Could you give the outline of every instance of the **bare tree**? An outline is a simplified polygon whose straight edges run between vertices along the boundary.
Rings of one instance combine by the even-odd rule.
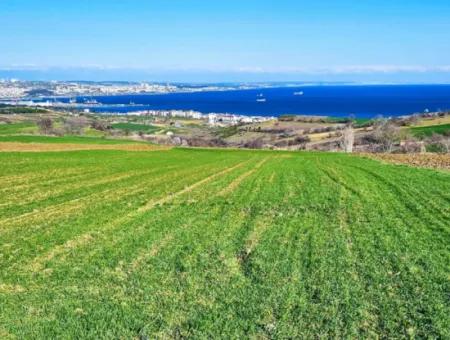
[[[53,125],[53,121],[50,119],[52,118],[44,117],[42,118],[40,118],[37,122],[37,124],[39,128],[40,133],[44,134],[48,134],[51,132]]]
[[[354,133],[353,128],[351,124],[347,124],[343,131],[342,132],[342,147],[344,151],[348,153],[352,153],[353,149],[354,141]]]
[[[106,131],[111,128],[107,123],[107,122],[100,120],[97,119],[97,120],[92,121],[91,126],[92,128],[97,130],[100,131]]]
[[[375,123],[374,128],[374,136],[377,142],[381,145],[382,151],[391,153],[395,144],[397,142],[401,139],[401,135],[400,128],[394,123],[388,119],[380,119]]]
[[[67,133],[74,134],[82,134],[85,127],[89,126],[89,122],[87,118],[83,117],[79,116],[81,117],[71,117],[66,119],[64,123],[64,127]]]

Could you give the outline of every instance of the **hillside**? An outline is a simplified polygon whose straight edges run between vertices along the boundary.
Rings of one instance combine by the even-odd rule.
[[[217,150],[172,149],[146,152],[103,150],[21,153],[0,151],[0,338],[21,338],[284,338],[349,337],[353,338],[424,337],[449,338],[449,228],[450,176],[448,172],[385,164],[378,161],[344,154]]]
[[[148,142],[155,144],[170,146],[208,147],[285,150],[336,151],[343,151],[344,132],[351,126],[353,136],[353,150],[357,152],[384,153],[420,153],[425,151],[436,153],[449,153],[450,143],[450,116],[448,112],[437,112],[417,114],[400,117],[371,119],[337,118],[322,116],[307,116],[285,115],[262,122],[244,123],[216,122],[212,125],[208,119],[201,119],[144,115],[106,115],[50,111],[44,114],[30,113],[0,114],[0,141],[32,141],[37,137],[41,143],[46,138],[48,142],[74,140],[77,144],[91,141],[85,137],[96,138],[95,144],[103,143]],[[59,140],[51,137],[64,138]]]

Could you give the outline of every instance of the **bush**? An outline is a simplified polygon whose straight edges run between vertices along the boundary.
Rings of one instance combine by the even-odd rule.
[[[253,149],[261,149],[263,146],[263,140],[259,138],[257,139],[246,142],[243,146],[246,148]]]
[[[65,132],[63,128],[54,128],[51,130],[51,134],[56,136],[60,137],[64,136],[64,132]]]
[[[288,122],[291,121],[295,121],[296,117],[295,115],[282,115],[277,119],[280,121]]]
[[[105,122],[100,120],[95,120],[91,123],[91,127],[96,130],[101,131],[106,131],[110,129],[112,127]]]
[[[450,139],[449,137],[438,134],[433,134],[431,137],[426,140],[426,149],[428,152],[445,153],[449,153],[450,151]]]
[[[223,147],[227,146],[227,144],[222,138],[205,139],[198,137],[191,137],[193,138],[184,139],[185,143],[189,146],[198,147]]]
[[[309,142],[310,142],[310,140],[309,136],[299,136],[294,139],[294,140],[296,144],[305,144]]]
[[[37,125],[41,134],[49,134],[51,131],[53,127],[53,122],[51,118],[46,117],[42,117],[37,121]]]
[[[81,116],[79,117],[73,117],[67,118],[64,122],[64,128],[67,133],[72,134],[82,134],[84,130],[88,125],[89,127],[89,122],[87,118]]]
[[[390,120],[386,119],[381,119],[375,122],[373,136],[375,140],[380,146],[381,151],[391,153],[395,144],[395,143],[400,141],[401,135],[400,128]]]
[[[283,140],[276,142],[274,145],[278,147],[284,147],[288,146],[288,141],[284,140]]]

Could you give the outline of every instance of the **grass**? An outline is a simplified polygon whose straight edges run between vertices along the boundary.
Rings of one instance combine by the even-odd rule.
[[[227,138],[237,134],[239,131],[239,127],[235,125],[233,126],[225,127],[221,127],[217,129],[217,135],[221,138]]]
[[[33,123],[29,122],[24,122],[22,123],[4,124],[0,124],[0,135],[20,134],[23,133],[31,133],[37,130],[37,126]]]
[[[43,113],[47,113],[50,112],[46,109],[41,108],[23,107],[4,105],[0,105],[0,114],[30,114]]]
[[[82,136],[71,136],[71,135],[59,137],[54,136],[32,135],[10,135],[6,136],[0,136],[0,142],[9,142],[32,143],[56,143],[91,144],[133,144],[140,143],[137,141],[122,139],[110,139],[98,137]]]
[[[450,124],[444,124],[440,125],[418,127],[414,127],[410,128],[410,130],[414,136],[422,138],[432,136],[433,134],[450,135]]]
[[[332,123],[346,124],[347,123],[348,123],[350,119],[353,123],[354,128],[360,128],[369,126],[373,124],[373,119],[367,118],[358,118],[332,117],[327,117],[326,120],[327,122]]]
[[[174,149],[154,152],[92,151],[25,153],[0,153],[0,338],[325,338],[450,338],[449,302],[450,236],[449,231],[450,173],[394,165],[343,154],[293,153],[254,151]]]
[[[112,124],[112,127],[115,129],[128,130],[134,132],[154,133],[159,130],[159,128],[155,126],[151,125],[138,124],[134,123],[115,123],[117,124]]]

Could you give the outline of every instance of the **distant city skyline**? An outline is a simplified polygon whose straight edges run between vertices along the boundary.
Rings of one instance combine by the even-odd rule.
[[[192,82],[322,81],[418,83],[450,83],[450,1],[388,0],[373,1],[325,0],[321,1],[283,0],[212,1],[194,0],[113,1],[99,0],[68,2],[21,0],[3,0],[0,6],[0,21],[2,25],[0,63],[0,78],[16,78],[28,80],[109,80]]]

